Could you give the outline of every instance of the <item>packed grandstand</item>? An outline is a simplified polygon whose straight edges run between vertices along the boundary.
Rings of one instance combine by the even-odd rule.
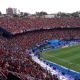
[[[32,53],[35,54],[29,50],[35,46],[35,45],[38,46],[42,44],[47,40],[56,39],[67,39],[80,38],[80,18],[78,17],[65,17],[51,18],[37,17],[33,18],[25,17],[27,18],[19,17],[0,17],[0,80],[72,80],[80,80],[80,79],[72,78],[71,79],[71,75],[69,79],[59,79],[57,75],[53,74],[51,74],[49,70],[45,69],[33,59],[31,55],[28,54]],[[53,68],[54,69],[55,69],[54,65]]]

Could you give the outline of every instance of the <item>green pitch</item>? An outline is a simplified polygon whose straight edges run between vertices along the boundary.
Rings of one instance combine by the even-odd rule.
[[[58,64],[66,67],[73,70],[80,72],[80,44],[76,44],[78,45],[75,45],[63,48],[59,48],[46,52],[42,52],[41,54],[43,59],[45,59],[49,60]]]

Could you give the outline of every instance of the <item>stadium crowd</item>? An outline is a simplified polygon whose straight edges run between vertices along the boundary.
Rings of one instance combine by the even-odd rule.
[[[80,31],[76,30],[50,30],[48,31],[39,31],[29,32],[21,35],[17,35],[13,37],[9,38],[6,38],[2,36],[0,36],[0,66],[2,70],[4,69],[9,70],[6,72],[13,71],[11,72],[16,72],[16,74],[19,73],[23,76],[22,74],[29,74],[26,76],[28,76],[34,80],[38,79],[39,80],[39,79],[44,80],[54,80],[51,78],[54,78],[55,80],[59,80],[55,77],[55,78],[54,77],[50,75],[50,76],[46,76],[49,75],[49,73],[45,70],[43,69],[37,64],[33,61],[32,60],[30,56],[27,55],[29,54],[24,54],[26,49],[30,49],[29,48],[37,43],[39,43],[45,40],[55,38],[62,38],[79,37],[80,35]],[[41,75],[47,75],[45,76],[47,77],[43,76]]]
[[[32,60],[32,59],[27,53],[25,54],[20,52],[18,53],[11,53],[7,51],[5,52],[1,50],[0,51],[0,76],[2,74],[5,79],[3,80],[7,79],[8,74],[10,71],[17,76],[18,75],[21,79],[22,80],[58,80],[58,79],[55,75],[51,75],[48,71],[44,70],[42,67]]]
[[[10,18],[12,17],[0,17],[0,26],[4,28],[5,29],[6,29],[11,32],[16,33],[18,33],[28,31],[36,30],[45,29],[60,28],[71,28],[80,27],[80,18],[70,17],[72,18],[68,17],[70,18],[45,18],[39,17],[31,18],[27,17],[29,18],[23,18],[19,17],[21,18],[14,17]],[[12,28],[13,27],[15,28]]]
[[[0,18],[0,27],[1,27],[11,32],[13,32],[20,33],[21,31],[30,30],[29,32],[28,32],[21,34],[16,34],[12,37],[8,38],[3,37],[0,33],[0,76],[2,76],[6,79],[1,79],[3,80],[7,79],[7,77],[9,73],[10,72],[16,75],[16,76],[21,78],[21,80],[58,80],[58,79],[55,75],[51,75],[48,71],[43,69],[40,65],[33,61],[31,57],[28,54],[28,52],[26,52],[26,49],[28,49],[35,45],[35,44],[39,43],[48,39],[62,39],[67,38],[80,37],[80,29],[53,29],[51,28],[56,28],[60,27],[63,28],[76,27],[80,27],[80,21],[79,23],[80,19],[78,18],[54,18],[50,19],[46,18],[47,19],[41,18],[8,18],[8,17],[6,18],[2,17],[4,18]],[[48,30],[39,30],[40,29],[50,29]],[[31,30],[37,30],[38,31],[31,31]]]

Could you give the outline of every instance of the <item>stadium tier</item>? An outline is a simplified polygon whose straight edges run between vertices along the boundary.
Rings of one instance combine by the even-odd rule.
[[[2,28],[7,30],[9,32],[14,33],[12,34],[18,33],[22,33],[22,32],[35,30],[46,29],[61,28],[77,28],[75,27],[80,28],[80,18],[73,18],[75,17],[67,18],[45,18],[39,17],[31,18],[27,17],[29,18],[20,18],[22,17],[18,18],[14,17],[16,18],[11,17],[13,18],[7,17],[1,17],[0,20],[0,27],[2,27]],[[13,27],[15,28],[12,28]]]
[[[16,80],[16,76],[17,78],[17,80],[59,80],[56,76],[57,75],[51,75],[50,72],[49,72],[41,67],[41,66],[32,60],[31,56],[28,55],[29,52],[28,51],[26,52],[27,49],[29,49],[38,43],[40,43],[46,40],[53,39],[62,39],[79,38],[80,36],[80,18],[48,18],[39,18],[41,17],[35,18],[15,18],[5,17],[1,17],[0,20],[0,76],[2,79],[0,80],[11,80],[13,79],[10,79],[14,76],[15,79],[14,80]],[[10,77],[8,76],[11,75],[12,77]],[[9,36],[9,37],[6,36],[10,35]]]

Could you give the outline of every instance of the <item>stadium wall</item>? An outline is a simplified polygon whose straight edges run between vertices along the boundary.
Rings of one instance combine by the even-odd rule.
[[[11,37],[12,36],[11,32],[6,31],[6,30],[1,27],[0,26],[0,31],[1,35],[3,35],[5,37]]]
[[[45,63],[51,66],[52,66],[57,69],[61,71],[62,73],[70,75],[73,77],[78,79],[79,80],[80,80],[80,73],[73,70],[67,68],[59,65],[50,61],[46,60],[43,60]]]

